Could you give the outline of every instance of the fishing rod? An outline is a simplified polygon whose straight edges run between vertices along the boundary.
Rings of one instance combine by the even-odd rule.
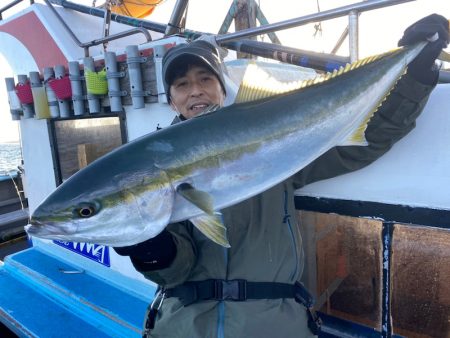
[[[257,41],[248,39],[242,39],[235,41],[225,42],[220,46],[240,52],[246,53],[276,60],[282,62],[329,72],[344,66],[350,62],[350,58],[331,54],[319,53],[283,46],[277,44]]]

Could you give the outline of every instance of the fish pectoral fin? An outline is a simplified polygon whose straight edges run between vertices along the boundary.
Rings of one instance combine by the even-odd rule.
[[[198,190],[189,183],[183,183],[177,186],[177,193],[206,213],[204,214],[190,219],[190,220],[198,230],[204,234],[208,238],[220,245],[226,247],[230,247],[226,234],[226,227],[223,225],[220,213],[214,212],[213,205],[213,198],[209,193]]]
[[[203,233],[206,237],[210,239],[216,243],[224,247],[229,248],[230,246],[226,233],[226,228],[222,222],[220,213],[215,213],[212,215],[205,214],[189,219],[199,231]]]
[[[197,189],[188,183],[182,183],[175,188],[179,194],[187,200],[206,213],[210,215],[214,215],[213,200],[212,196],[208,193]]]

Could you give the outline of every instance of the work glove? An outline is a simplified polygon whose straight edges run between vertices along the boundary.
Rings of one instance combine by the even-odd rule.
[[[171,264],[175,257],[176,253],[176,247],[172,235],[166,230],[164,230],[155,237],[135,245],[122,247],[114,247],[115,252],[122,256],[129,256],[133,264],[138,271],[151,271],[166,268]]]
[[[449,42],[449,21],[443,16],[436,14],[432,14],[414,23],[406,29],[403,36],[398,43],[399,46],[408,46],[420,41],[430,41],[411,63],[408,67],[408,73],[418,81],[424,84],[431,85],[437,83],[438,74],[438,70],[435,65],[435,61],[441,52],[443,48],[446,48]]]

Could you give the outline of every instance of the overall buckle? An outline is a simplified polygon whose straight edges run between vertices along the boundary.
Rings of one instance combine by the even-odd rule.
[[[313,334],[318,335],[321,329],[322,322],[314,309],[314,304],[315,300],[311,293],[306,289],[302,283],[297,281],[294,286],[295,293],[294,297],[295,301],[305,306],[307,311],[308,319],[308,326]]]
[[[146,315],[146,320],[144,326],[143,338],[147,337],[150,332],[150,331],[154,329],[157,315],[163,303],[166,296],[165,293],[164,289],[159,289],[154,299],[149,307],[148,307]]]
[[[246,280],[242,280],[215,280],[214,287],[214,299],[223,301],[225,300],[230,301],[245,301],[247,298],[247,294],[246,290],[247,290]]]

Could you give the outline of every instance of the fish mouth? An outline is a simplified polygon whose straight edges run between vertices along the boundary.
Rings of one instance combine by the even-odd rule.
[[[65,227],[60,225],[56,225],[52,222],[44,222],[34,218],[30,218],[30,223],[25,226],[25,230],[29,235],[38,237],[42,237],[64,235],[70,235],[76,232],[76,227]]]
[[[29,221],[28,227],[29,226],[43,226],[44,224],[43,222],[35,218],[31,217]]]

